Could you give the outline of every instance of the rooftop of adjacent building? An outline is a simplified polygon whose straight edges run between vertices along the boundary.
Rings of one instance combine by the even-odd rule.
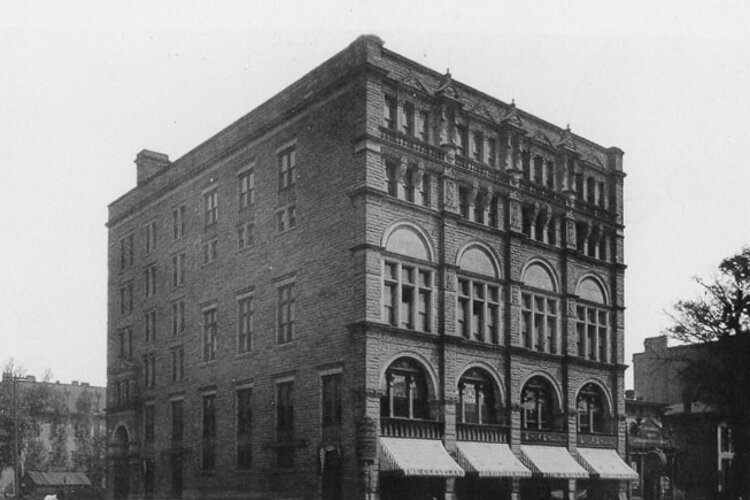
[[[60,382],[59,380],[53,381],[46,380],[38,381],[34,375],[15,376],[17,384],[18,390],[22,391],[27,388],[44,384],[47,388],[64,397],[67,405],[70,412],[74,413],[78,411],[77,404],[81,396],[85,394],[90,394],[93,399],[92,402],[95,411],[103,411],[106,405],[106,387],[97,386],[93,386],[86,382],[74,380],[69,383]],[[10,383],[13,379],[13,374],[4,371],[2,378],[2,384]]]

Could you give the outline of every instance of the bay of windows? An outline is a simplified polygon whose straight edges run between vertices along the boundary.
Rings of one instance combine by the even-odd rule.
[[[457,317],[459,333],[464,337],[474,340],[492,343],[499,343],[500,302],[501,296],[500,286],[466,278],[458,278],[458,306]]]
[[[521,404],[522,408],[522,428],[533,430],[548,430],[553,428],[553,408],[552,391],[548,383],[536,376],[527,383],[522,392]]]
[[[590,306],[578,305],[576,309],[576,325],[577,333],[578,355],[585,358],[605,362],[609,361],[609,316],[607,311],[600,308]]]
[[[432,292],[433,274],[431,270],[408,264],[387,260],[384,264],[384,319],[386,323],[396,327],[426,332],[430,332],[432,328],[431,320],[432,312]]]
[[[521,335],[522,345],[527,348],[554,354],[559,353],[558,338],[558,300],[544,295],[525,292],[522,296],[522,314]]]
[[[497,423],[497,417],[493,387],[490,379],[481,371],[477,369],[472,369],[463,376],[459,384],[459,405],[457,418],[459,422],[473,424],[493,424]]]
[[[577,398],[578,432],[583,433],[600,433],[606,430],[606,425],[604,399],[600,389],[593,384],[589,383],[582,388]]]

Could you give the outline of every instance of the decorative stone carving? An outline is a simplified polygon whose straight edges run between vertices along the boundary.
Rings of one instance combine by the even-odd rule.
[[[444,204],[446,208],[452,209],[456,209],[457,203],[456,185],[454,181],[446,179],[444,182],[445,191],[444,189]]]
[[[521,291],[519,286],[517,285],[512,285],[511,288],[511,293],[512,305],[520,306],[521,302]]]
[[[519,232],[522,231],[521,210],[520,203],[516,200],[510,200],[510,223],[511,229]]]

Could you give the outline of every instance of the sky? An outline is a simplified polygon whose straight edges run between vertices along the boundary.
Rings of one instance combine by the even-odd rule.
[[[68,1],[0,2],[0,237],[0,362],[12,357],[29,374],[40,376],[49,369],[61,383],[75,380],[104,385],[106,378],[107,205],[135,186],[134,156],[144,147],[177,158],[251,110],[366,33],[378,34],[388,48],[441,72],[449,68],[455,79],[556,124],[606,147],[617,146],[625,151],[626,364],[642,349],[644,338],[659,335],[670,324],[666,312],[677,299],[695,297],[694,276],[709,276],[720,260],[750,244],[747,192],[750,175],[750,3],[737,1],[536,1],[418,2],[383,1]]]

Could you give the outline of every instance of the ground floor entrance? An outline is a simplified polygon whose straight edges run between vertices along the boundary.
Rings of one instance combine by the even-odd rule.
[[[456,478],[455,487],[456,500],[511,500],[512,479],[508,478],[481,478],[474,474],[467,474],[464,478]]]
[[[445,499],[445,478],[417,477],[400,477],[393,475],[381,475],[379,486],[380,486],[380,500],[424,500]]]

